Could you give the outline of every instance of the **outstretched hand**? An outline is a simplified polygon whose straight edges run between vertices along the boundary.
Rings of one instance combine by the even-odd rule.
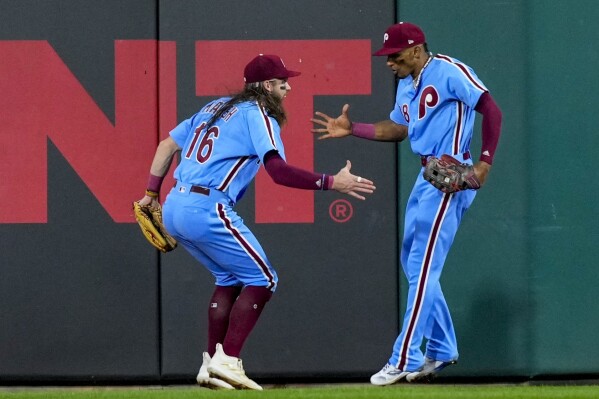
[[[348,159],[346,162],[346,166],[341,169],[337,174],[333,176],[333,185],[332,189],[342,193],[347,194],[361,200],[365,200],[365,197],[358,193],[363,193],[372,194],[376,188],[373,182],[365,178],[351,174],[350,171],[351,167],[351,163]]]
[[[317,139],[338,138],[345,137],[352,134],[352,129],[351,131],[352,124],[348,116],[349,104],[345,104],[342,109],[341,115],[336,118],[333,118],[321,112],[315,112],[316,117],[317,115],[321,119],[313,118],[312,117],[311,122],[324,127],[320,128],[314,128],[310,131],[317,134],[324,133]]]

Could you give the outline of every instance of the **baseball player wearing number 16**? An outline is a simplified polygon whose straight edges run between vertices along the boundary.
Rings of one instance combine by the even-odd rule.
[[[390,119],[373,124],[352,123],[349,118],[349,105],[345,105],[340,116],[334,119],[323,113],[316,112],[314,133],[322,133],[321,139],[354,136],[371,140],[400,142],[409,137],[412,151],[418,155],[423,166],[417,178],[407,203],[401,255],[401,263],[409,285],[406,310],[401,331],[394,344],[391,355],[386,365],[370,378],[373,385],[389,385],[405,379],[409,382],[428,379],[445,367],[458,361],[458,350],[453,323],[439,282],[444,263],[463,215],[473,201],[478,188],[484,183],[490,170],[500,133],[502,115],[492,96],[471,68],[454,58],[439,54],[434,55],[428,51],[424,33],[414,24],[403,22],[390,26],[384,34],[383,47],[373,55],[387,57],[387,65],[399,79],[394,110],[390,114]],[[482,114],[482,148],[479,161],[473,165],[469,149],[476,112]],[[422,354],[421,345],[426,338],[426,352]]]
[[[288,79],[301,74],[287,69],[279,56],[260,54],[250,61],[244,69],[245,88],[237,94],[209,102],[194,115],[182,122],[171,131],[169,137],[159,143],[151,166],[146,195],[138,201],[140,206],[158,206],[157,198],[163,179],[176,152],[181,151],[181,161],[174,173],[176,184],[167,196],[163,209],[164,226],[173,238],[213,274],[216,286],[208,308],[208,343],[197,378],[199,384],[210,388],[239,389],[263,389],[246,375],[239,356],[245,342],[277,286],[278,276],[258,241],[234,209],[236,202],[240,200],[262,165],[275,183],[294,188],[310,190],[335,190],[362,200],[376,189],[373,182],[350,172],[350,161],[335,175],[311,172],[287,164],[280,130],[287,117],[282,102],[291,89]]]

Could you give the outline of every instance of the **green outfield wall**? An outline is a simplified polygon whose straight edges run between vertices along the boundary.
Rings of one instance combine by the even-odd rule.
[[[532,376],[597,373],[599,369],[597,335],[599,328],[599,303],[595,300],[599,246],[598,213],[594,204],[599,192],[587,162],[598,154],[598,136],[599,76],[595,71],[599,56],[597,21],[599,4],[592,1],[447,1],[398,1],[398,19],[419,21],[427,33],[431,51],[451,55],[471,65],[496,99],[503,112],[502,136],[487,185],[480,191],[459,232],[445,267],[442,282],[456,325],[460,348],[460,367],[446,372],[453,375],[481,375]],[[413,163],[407,146],[400,146],[401,161],[399,171],[401,203],[405,203],[411,183]],[[473,151],[480,153],[480,141],[474,141]]]
[[[597,259],[599,255],[594,164],[599,114],[598,38],[599,3],[591,0],[319,1],[104,0],[0,0],[0,384],[194,383],[205,347],[207,305],[214,286],[212,276],[182,249],[161,255],[144,240],[132,216],[131,202],[142,196],[155,146],[174,127],[209,100],[240,89],[242,67],[257,53],[281,54],[289,68],[301,71],[286,102],[290,121],[282,133],[289,163],[323,173],[335,173],[351,159],[352,170],[375,181],[378,191],[364,202],[333,192],[295,192],[277,188],[261,173],[236,209],[260,241],[279,275],[279,286],[242,353],[246,371],[259,382],[344,380],[365,382],[387,361],[403,317],[405,281],[400,273],[399,256],[404,206],[421,163],[407,144],[379,143],[353,139],[317,141],[310,132],[310,118],[316,110],[336,116],[347,102],[354,121],[374,122],[388,118],[395,95],[395,81],[382,58],[371,56],[387,27],[400,19],[417,23],[426,31],[430,51],[454,56],[474,68],[503,110],[503,131],[490,176],[464,220],[442,274],[443,291],[452,311],[460,346],[460,362],[442,375],[451,380],[599,377],[599,349],[595,342],[599,323]],[[475,159],[480,151],[479,134],[471,145]],[[161,196],[166,196],[173,178],[167,178]]]

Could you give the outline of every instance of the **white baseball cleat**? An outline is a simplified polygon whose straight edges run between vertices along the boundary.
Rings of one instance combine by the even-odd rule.
[[[197,383],[201,386],[206,387],[212,389],[223,389],[234,390],[234,387],[228,383],[220,379],[211,377],[208,372],[208,366],[211,360],[208,352],[203,352],[203,362],[198,374],[196,378]]]
[[[458,360],[445,361],[438,361],[428,358],[425,358],[425,363],[423,367],[420,371],[410,373],[406,377],[406,382],[412,382],[425,380],[429,381],[439,372],[449,365],[456,364]]]
[[[208,366],[208,372],[211,377],[223,380],[232,385],[238,389],[244,389],[263,390],[263,388],[255,382],[246,376],[242,364],[242,360],[236,357],[228,356],[224,352],[221,344],[216,344],[216,351]]]
[[[411,372],[404,371],[393,366],[387,363],[379,372],[371,376],[370,381],[373,385],[381,386],[394,384],[402,379],[407,376]]]

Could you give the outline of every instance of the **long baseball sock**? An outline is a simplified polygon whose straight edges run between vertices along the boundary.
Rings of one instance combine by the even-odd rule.
[[[208,346],[207,351],[211,357],[214,355],[216,344],[224,341],[229,325],[230,314],[234,304],[242,289],[242,286],[216,286],[211,299],[208,311]]]
[[[271,291],[264,287],[246,286],[242,291],[234,305],[231,311],[228,330],[223,343],[223,349],[226,354],[230,356],[238,357],[245,342],[255,325],[262,312],[265,305],[270,299],[272,295]]]

